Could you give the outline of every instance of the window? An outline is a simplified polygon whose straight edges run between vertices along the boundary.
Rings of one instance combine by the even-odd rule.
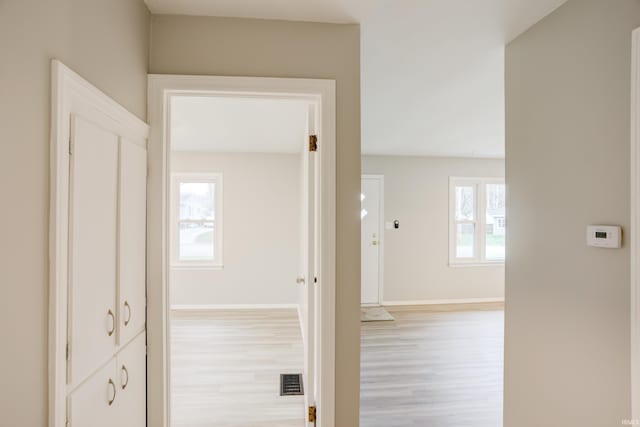
[[[506,196],[504,180],[493,178],[450,178],[450,247],[449,260],[451,265],[495,264],[504,262],[505,254],[506,220],[505,211],[505,200]]]
[[[173,267],[184,268],[222,268],[222,174],[177,174],[173,175],[171,196],[172,210],[171,254]]]

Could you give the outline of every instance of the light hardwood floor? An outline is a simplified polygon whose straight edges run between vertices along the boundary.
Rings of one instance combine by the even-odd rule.
[[[296,310],[216,310],[212,311],[173,311],[171,318],[171,373],[172,427],[302,427],[304,423],[304,402],[302,396],[279,397],[279,379],[281,373],[301,373],[303,369],[303,347]]]
[[[378,322],[362,323],[361,345],[361,427],[449,427],[453,426],[502,427],[503,341],[503,304],[474,305],[386,308],[397,319],[393,322]]]
[[[500,427],[502,422],[503,311],[501,304],[486,305],[388,308],[396,321],[362,323],[361,384],[361,427],[449,427],[453,426]],[[303,350],[296,310],[221,311],[172,312],[172,409],[173,427],[301,427],[304,423],[303,397],[279,397],[279,374],[303,372]]]

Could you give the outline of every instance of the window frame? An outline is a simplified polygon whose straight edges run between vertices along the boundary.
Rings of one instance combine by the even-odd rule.
[[[224,268],[223,259],[223,173],[171,173],[171,215],[170,222],[171,226],[170,235],[170,245],[171,269],[178,270],[192,269],[207,270],[220,270]],[[179,225],[181,221],[179,216],[180,208],[180,198],[179,191],[181,183],[211,183],[215,184],[214,200],[214,232],[213,249],[214,257],[212,261],[204,260],[200,260],[188,261],[179,259]],[[200,222],[213,222],[211,221],[203,220]]]
[[[486,189],[488,184],[498,184],[505,185],[505,179],[501,177],[449,177],[449,266],[453,267],[478,266],[501,266],[505,264],[505,259],[497,260],[490,260],[486,258]],[[456,220],[456,197],[455,193],[456,187],[467,186],[473,187],[474,195],[474,213],[473,220]],[[466,258],[461,258],[457,256],[457,224],[471,223],[475,224],[474,241],[474,257]]]

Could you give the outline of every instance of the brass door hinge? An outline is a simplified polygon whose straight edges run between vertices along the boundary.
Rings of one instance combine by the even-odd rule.
[[[315,426],[316,418],[316,407],[314,406],[310,406],[308,409],[308,420],[309,422],[313,422]]]
[[[309,138],[309,151],[312,152],[316,152],[318,148],[318,144],[317,141],[318,139],[316,135],[310,135]]]

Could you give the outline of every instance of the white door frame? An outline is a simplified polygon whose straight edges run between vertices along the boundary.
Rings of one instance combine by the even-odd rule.
[[[319,176],[319,265],[317,265],[319,297],[317,302],[319,310],[317,367],[318,375],[317,391],[318,425],[324,427],[335,427],[335,302],[336,176],[336,103],[335,80],[240,77],[161,75],[149,75],[148,86],[148,111],[151,130],[148,151],[149,160],[148,195],[148,236],[147,240],[148,302],[147,324],[148,330],[148,425],[152,427],[169,427],[170,414],[169,329],[169,290],[168,286],[169,268],[169,213],[170,164],[169,99],[175,95],[197,95],[276,97],[316,100],[320,108],[318,132],[319,140],[318,158]]]
[[[384,198],[384,174],[362,174],[361,179],[369,179],[378,181],[379,191],[379,246],[378,269],[378,298],[377,305],[381,305],[384,300],[383,294],[384,290],[384,258],[385,236],[385,224],[384,207],[385,203]]]
[[[640,419],[640,257],[640,142],[640,28],[633,32],[632,50],[631,115],[631,165],[630,172],[631,182],[630,188],[631,192],[630,197],[631,212],[630,219],[630,235],[631,269],[630,273],[631,281],[631,304],[630,347],[631,353],[630,357],[631,363],[631,401],[632,419],[636,420]]]
[[[69,210],[70,124],[72,114],[78,114],[108,129],[114,130],[138,144],[145,147],[149,129],[147,124],[142,121],[58,60],[51,60],[51,119],[50,142],[50,208],[49,227],[49,318],[48,351],[48,427],[62,427],[66,426],[67,402],[67,363],[68,321],[68,288]]]

